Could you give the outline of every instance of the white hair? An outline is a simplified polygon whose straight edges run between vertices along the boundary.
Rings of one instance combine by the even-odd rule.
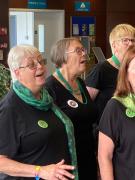
[[[40,54],[39,50],[35,47],[31,45],[18,45],[16,46],[10,49],[12,50],[9,51],[8,58],[8,64],[11,74],[12,80],[13,82],[17,80],[16,76],[14,72],[14,70],[18,69],[19,68],[21,64],[24,59],[29,57],[31,56],[40,55]]]

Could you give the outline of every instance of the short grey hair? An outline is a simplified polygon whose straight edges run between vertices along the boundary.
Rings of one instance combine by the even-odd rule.
[[[72,37],[68,38],[64,38],[56,42],[51,49],[51,59],[52,63],[54,63],[57,68],[60,68],[63,64],[67,62],[67,57],[66,50],[67,52],[69,47],[71,43],[71,42],[76,41],[80,43],[81,43],[80,39],[75,37]]]
[[[16,79],[17,81],[14,71],[15,70],[19,68],[21,64],[24,59],[29,57],[32,56],[32,57],[36,55],[41,55],[38,49],[35,47],[31,45],[19,45],[15,46],[12,48],[11,49],[9,52],[8,57],[8,65],[11,73],[12,81],[14,82]]]

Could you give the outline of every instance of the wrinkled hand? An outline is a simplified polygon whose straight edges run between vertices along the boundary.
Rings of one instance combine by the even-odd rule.
[[[40,171],[39,175],[42,179],[49,180],[65,180],[74,179],[74,175],[69,172],[69,170],[74,170],[74,166],[64,164],[64,160],[61,160],[59,163],[55,164],[48,165],[46,166],[42,166]]]

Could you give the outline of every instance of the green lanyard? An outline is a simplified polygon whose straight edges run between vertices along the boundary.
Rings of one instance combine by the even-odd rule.
[[[80,90],[81,93],[83,93],[85,99],[83,103],[83,104],[87,104],[87,98],[83,89],[79,81],[80,80],[77,80],[78,88],[74,90],[72,88],[68,82],[67,80],[66,82],[66,80],[63,76],[59,69],[57,67],[56,72],[59,78],[65,85],[67,89],[68,89],[71,94],[74,94],[72,93],[78,94],[76,93]]]
[[[74,90],[72,88],[68,82],[67,80],[66,82],[66,80],[63,76],[59,69],[57,67],[56,72],[60,80],[64,83],[66,87],[70,92],[71,94],[76,93],[79,91],[79,88],[78,88]]]
[[[112,59],[113,61],[117,67],[120,67],[120,62],[116,56],[114,55],[113,54]]]

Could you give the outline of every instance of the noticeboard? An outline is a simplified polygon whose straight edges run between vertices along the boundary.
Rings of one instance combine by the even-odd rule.
[[[71,19],[71,35],[74,36],[94,36],[95,34],[95,17],[89,16],[72,16]]]

